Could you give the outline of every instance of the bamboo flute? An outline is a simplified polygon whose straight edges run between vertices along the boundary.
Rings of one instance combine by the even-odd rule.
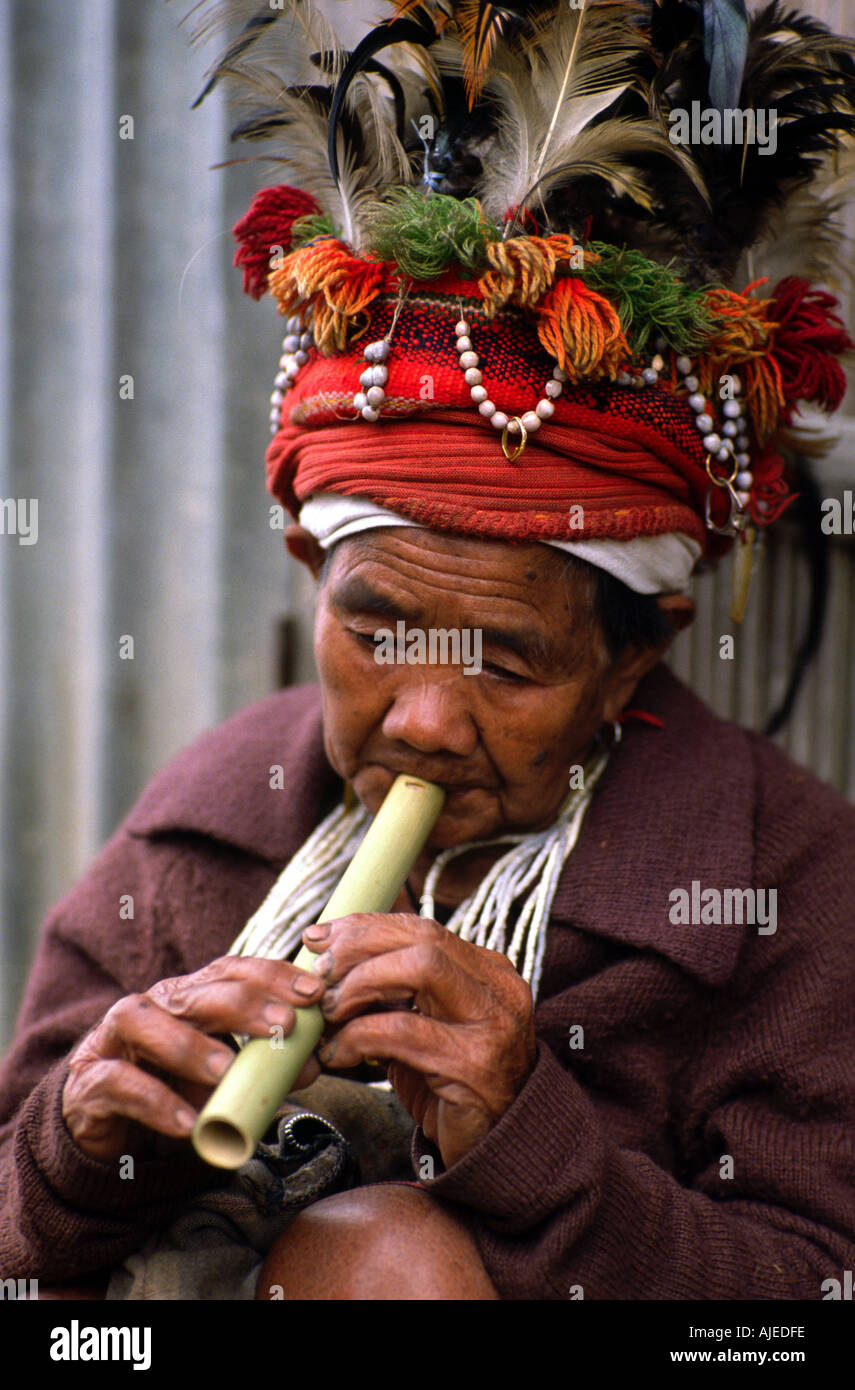
[[[192,1139],[198,1154],[211,1165],[232,1170],[248,1160],[317,1044],[325,1026],[319,1006],[297,1007],[294,1030],[285,1039],[253,1038],[242,1049],[198,1116]],[[443,806],[446,794],[440,787],[410,775],[398,775],[351,862],[317,921],[322,922],[357,912],[388,912],[429,836]],[[317,955],[303,946],[293,964],[310,971]]]

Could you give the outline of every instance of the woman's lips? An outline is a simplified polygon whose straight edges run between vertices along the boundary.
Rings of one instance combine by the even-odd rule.
[[[458,781],[441,774],[414,768],[397,768],[382,764],[375,764],[393,780],[399,775],[414,776],[442,787],[449,794],[460,794],[472,791],[488,791],[497,789],[486,783],[475,781]]]

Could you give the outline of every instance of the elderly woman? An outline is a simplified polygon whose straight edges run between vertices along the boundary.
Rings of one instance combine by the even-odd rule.
[[[766,297],[689,286],[670,268],[602,242],[578,244],[569,233],[493,235],[487,213],[431,186],[389,199],[348,245],[331,233],[312,198],[288,185],[263,192],[237,230],[248,289],[271,292],[290,321],[273,403],[268,485],[293,518],[287,546],[318,578],[315,651],[320,685],[277,693],[206,735],[152,783],[84,879],[48,918],[2,1083],[2,1272],[63,1280],[163,1256],[154,1235],[223,1185],[187,1143],[201,1104],[234,1059],[227,1035],[289,1035],[299,1009],[319,1003],[327,1028],[282,1118],[317,1111],[361,1164],[310,1190],[281,1148],[263,1150],[281,1188],[230,1296],[267,1298],[822,1299],[855,1261],[851,1136],[855,1115],[854,810],[763,739],[718,719],[660,663],[674,635],[692,621],[689,575],[736,541],[741,607],[755,532],[780,510],[787,483],[776,441],[814,377],[813,398],[829,406],[847,334],[807,282],[785,281]],[[445,788],[445,806],[392,911],[315,920],[397,773],[415,774]],[[409,1169],[379,1160],[363,1122],[372,1105],[404,1117]],[[273,934],[239,929],[275,885],[282,901]],[[371,1101],[344,1114],[330,1080]],[[288,962],[302,941],[317,955],[312,972]],[[582,24],[567,7],[555,24]]]

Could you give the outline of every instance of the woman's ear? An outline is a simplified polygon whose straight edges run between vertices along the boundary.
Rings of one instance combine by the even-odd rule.
[[[681,631],[688,627],[694,619],[696,612],[696,605],[686,594],[658,595],[657,602],[660,609],[671,624],[677,631]]]
[[[622,710],[630,701],[639,682],[667,652],[673,638],[668,636],[653,646],[643,646],[627,645],[606,678],[603,718],[607,721],[616,719]],[[694,602],[685,594],[658,596],[657,601],[660,609],[676,631],[681,631],[690,625],[694,618],[696,610]]]
[[[284,534],[285,543],[290,554],[303,563],[309,568],[315,578],[319,577],[325,561],[326,554],[314,536],[307,530],[295,522],[286,528]]]

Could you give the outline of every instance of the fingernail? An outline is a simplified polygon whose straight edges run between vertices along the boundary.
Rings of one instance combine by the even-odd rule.
[[[218,1079],[224,1074],[230,1065],[232,1060],[232,1056],[226,1056],[220,1053],[214,1053],[209,1055],[206,1063],[209,1074]]]
[[[327,1063],[331,1061],[335,1053],[336,1041],[334,1038],[323,1044],[317,1053],[322,1062]]]
[[[275,1024],[284,1024],[290,1020],[292,1012],[289,1006],[280,1002],[272,1001],[266,1005],[263,1013],[263,1017],[268,1023]]]
[[[312,977],[307,974],[303,974],[293,980],[293,990],[301,996],[308,997],[315,995],[322,986],[321,980]]]
[[[176,1122],[184,1129],[189,1130],[195,1125],[196,1115],[190,1110],[180,1106],[175,1113]]]
[[[320,1005],[323,1013],[326,1014],[333,1012],[337,1006],[339,999],[339,988],[337,986],[327,989]]]
[[[304,933],[304,937],[311,941],[321,942],[329,935],[330,927],[328,923],[317,923],[306,929]]]
[[[317,975],[324,976],[330,973],[333,967],[333,956],[331,951],[327,951],[316,958],[311,967],[312,971]]]

